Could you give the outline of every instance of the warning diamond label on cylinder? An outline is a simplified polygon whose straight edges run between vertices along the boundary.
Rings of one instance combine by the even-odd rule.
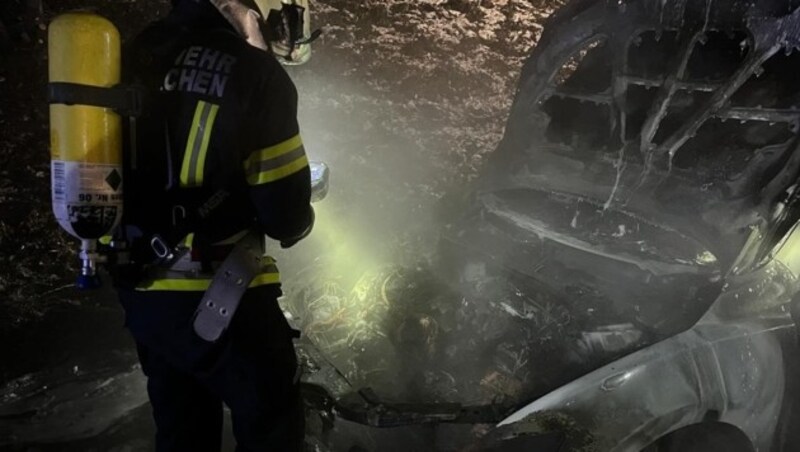
[[[115,168],[105,179],[109,186],[116,192],[120,186],[122,182],[122,178],[119,173]]]

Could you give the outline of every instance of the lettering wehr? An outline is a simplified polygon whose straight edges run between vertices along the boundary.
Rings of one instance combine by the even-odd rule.
[[[176,59],[172,69],[167,74],[164,80],[163,87],[165,91],[178,91],[219,97],[223,96],[227,82],[230,76],[232,68],[236,61],[235,57],[223,52],[199,46],[193,46],[184,50]]]

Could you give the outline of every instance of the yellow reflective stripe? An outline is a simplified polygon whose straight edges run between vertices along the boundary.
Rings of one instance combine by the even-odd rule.
[[[206,291],[210,285],[211,279],[156,279],[148,282],[136,288],[136,290],[143,291]]]
[[[280,283],[280,277],[279,273],[267,273],[256,276],[250,284],[249,287],[256,287],[265,285],[274,284]]]
[[[273,146],[253,152],[244,162],[244,168],[249,185],[256,185],[275,181],[291,175],[307,166],[308,162],[300,135],[299,134],[285,141]]]
[[[247,162],[252,164],[257,163],[275,158],[292,151],[302,146],[303,145],[302,140],[299,134],[298,134],[293,137],[276,145],[259,150],[255,152],[248,157]],[[250,167],[252,165],[246,165],[246,167]]]
[[[194,235],[194,233],[189,233],[185,238],[183,242],[183,245],[188,248],[191,248],[193,243]]]
[[[141,291],[205,291],[211,286],[212,279],[207,277],[197,278],[185,277],[187,278],[166,277],[168,278],[159,278],[147,281],[137,287],[136,290]],[[250,288],[266,285],[280,283],[280,273],[275,263],[275,259],[269,256],[265,256],[261,271],[251,282],[248,286]]]
[[[218,105],[199,101],[196,106],[194,115],[186,145],[180,176],[180,184],[185,187],[202,185],[206,157],[211,134],[219,107]]]
[[[137,291],[206,291],[210,286],[212,279],[159,279],[150,281],[136,288]],[[256,276],[247,287],[251,288],[266,285],[280,283],[280,273],[265,273]]]
[[[295,160],[277,168],[248,175],[247,180],[250,185],[257,185],[276,181],[284,178],[296,173],[309,165],[307,156],[303,154]]]
[[[197,168],[195,176],[198,185],[202,185],[204,177],[204,172],[206,157],[213,125],[215,121],[219,106],[212,104],[208,120],[208,126],[203,128],[203,134],[199,157],[198,158]]]
[[[205,102],[201,101],[196,106],[194,115],[190,130],[189,136],[184,153],[184,157],[181,169],[180,178],[180,182],[181,186],[189,186],[189,177],[192,157],[201,118]]]
[[[98,240],[99,243],[103,245],[108,245],[110,244],[112,240],[112,236],[108,235],[107,235],[100,237]]]
[[[218,242],[216,242],[211,245],[228,245],[237,243],[240,240],[250,231],[246,230],[245,230],[235,234],[232,236]]]

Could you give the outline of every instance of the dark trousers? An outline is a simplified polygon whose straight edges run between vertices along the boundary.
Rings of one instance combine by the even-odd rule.
[[[191,324],[193,313],[203,293],[195,292],[140,292],[120,290],[119,295],[126,312],[126,322],[137,343],[142,369],[148,379],[148,392],[157,429],[156,452],[219,452],[221,445],[222,403],[230,407],[237,452],[288,451],[301,451],[303,447],[304,415],[297,382],[297,361],[292,342],[292,331],[276,303],[280,292],[279,286],[265,286],[249,290],[243,299],[230,327],[218,343],[207,343],[194,334]]]

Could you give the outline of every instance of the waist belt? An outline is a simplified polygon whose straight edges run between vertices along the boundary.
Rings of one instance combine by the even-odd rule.
[[[215,342],[220,338],[229,325],[248,286],[258,273],[262,265],[263,256],[262,236],[250,232],[236,244],[214,274],[210,286],[205,292],[195,314],[193,325],[195,332],[203,339],[209,342]]]

